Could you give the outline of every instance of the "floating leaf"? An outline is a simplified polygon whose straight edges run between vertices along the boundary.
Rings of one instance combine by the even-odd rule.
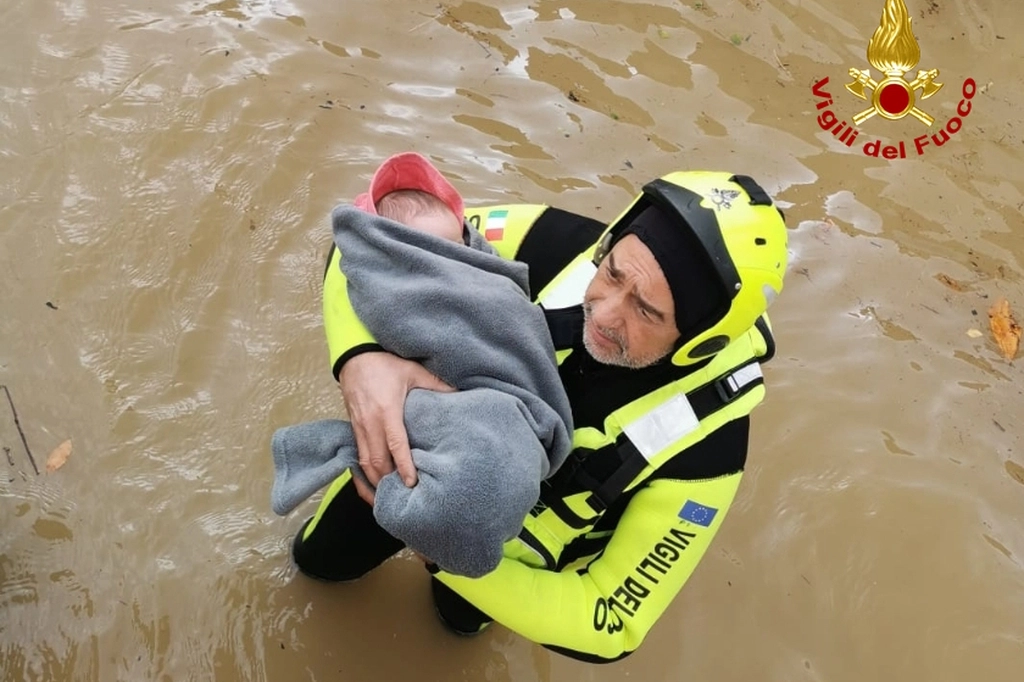
[[[972,338],[979,338],[983,336],[983,334],[980,330],[971,328],[967,331],[967,335]]]
[[[1016,355],[1022,335],[1022,329],[1012,316],[1008,301],[1000,298],[988,311],[991,332],[1003,356],[1008,360],[1012,360]]]
[[[61,444],[51,452],[46,461],[46,472],[51,473],[62,467],[66,462],[72,451],[72,443],[70,439]]]

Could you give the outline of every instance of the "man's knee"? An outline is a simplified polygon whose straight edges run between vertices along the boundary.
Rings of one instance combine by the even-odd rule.
[[[350,474],[346,473],[327,490],[316,515],[306,522],[293,541],[292,555],[300,571],[311,577],[331,581],[348,581],[361,577],[404,547],[403,543],[392,536],[376,523],[372,507],[360,499],[351,480]]]

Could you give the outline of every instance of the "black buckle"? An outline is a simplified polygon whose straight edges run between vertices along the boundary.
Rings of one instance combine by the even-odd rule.
[[[733,375],[730,374],[715,381],[714,384],[717,394],[724,404],[728,404],[733,401],[740,392],[739,388],[733,389],[729,382]]]

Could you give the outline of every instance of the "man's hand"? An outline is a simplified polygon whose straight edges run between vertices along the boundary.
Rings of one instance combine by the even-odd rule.
[[[397,469],[406,485],[412,488],[417,480],[404,421],[404,404],[410,389],[419,388],[443,392],[452,392],[456,390],[436,377],[418,363],[400,358],[388,352],[366,352],[353,357],[344,364],[340,376],[340,385],[355,436],[360,466],[370,484],[375,488],[382,477]],[[361,498],[369,504],[373,505],[374,493],[357,477],[352,477]]]

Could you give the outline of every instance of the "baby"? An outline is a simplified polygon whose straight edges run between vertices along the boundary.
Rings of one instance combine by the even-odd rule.
[[[463,224],[460,218],[456,216],[445,202],[430,193],[418,190],[397,190],[384,195],[376,205],[378,215],[395,221],[452,242],[463,243]]]
[[[479,231],[464,227],[464,202],[455,188],[424,157],[408,152],[389,158],[375,173],[368,192],[332,211],[333,235],[352,310],[379,347],[405,358],[412,358],[457,390],[451,394],[413,388],[405,401],[405,421],[418,478],[415,487],[408,488],[395,471],[381,478],[376,489],[373,512],[380,527],[448,572],[477,578],[493,570],[502,559],[503,544],[521,531],[523,519],[539,498],[540,484],[561,466],[572,447],[572,410],[559,377],[554,349],[543,311],[531,302],[526,264],[502,258]],[[276,474],[271,496],[274,511],[282,516],[347,470],[362,478],[351,422],[327,419],[277,429],[271,442]]]

